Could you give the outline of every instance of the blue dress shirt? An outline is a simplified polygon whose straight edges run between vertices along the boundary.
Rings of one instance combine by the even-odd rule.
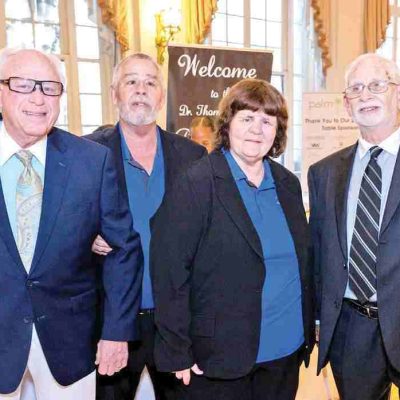
[[[24,169],[22,162],[14,154],[21,149],[9,135],[5,130],[4,126],[0,123],[0,178],[6,207],[9,221],[15,241],[16,239],[16,197],[17,183],[20,176]],[[44,184],[46,148],[47,141],[46,138],[34,144],[32,147],[25,149],[33,152],[32,165]]]
[[[163,153],[160,133],[157,129],[157,147],[153,167],[150,176],[141,165],[132,158],[120,127],[119,132],[121,136],[121,143],[124,169],[129,200],[130,211],[132,215],[134,228],[140,235],[144,259],[144,271],[142,289],[142,295],[141,308],[144,309],[154,308],[154,302],[149,270],[149,251],[151,235],[149,221],[161,204],[165,190],[165,174]]]
[[[301,287],[298,262],[291,234],[288,227],[286,219],[278,199],[274,181],[268,161],[264,160],[264,178],[258,188],[251,184],[229,151],[223,151],[226,158],[247,211],[259,236],[263,251],[266,274],[262,295],[262,310],[260,340],[256,363],[274,360],[290,355],[298,349],[304,341],[304,334],[302,314]]]

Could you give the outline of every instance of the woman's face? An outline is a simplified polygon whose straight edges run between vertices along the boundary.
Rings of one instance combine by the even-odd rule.
[[[230,150],[233,155],[240,158],[245,164],[253,164],[258,161],[262,160],[264,156],[268,153],[274,143],[277,127],[277,120],[276,116],[271,116],[261,111],[241,110],[236,113],[231,122],[229,132]]]

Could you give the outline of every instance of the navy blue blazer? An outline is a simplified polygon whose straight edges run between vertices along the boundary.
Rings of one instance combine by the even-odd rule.
[[[101,335],[102,339],[122,341],[135,339],[135,319],[140,302],[140,287],[142,279],[142,256],[139,236],[133,230],[126,196],[120,193],[116,177],[116,170],[111,153],[106,147],[84,140],[54,127],[48,138],[42,211],[36,247],[30,273],[26,273],[18,252],[9,222],[2,189],[0,184],[0,377],[0,393],[13,392],[19,384],[25,370],[31,344],[32,328],[34,322],[49,367],[55,379],[62,385],[72,384],[94,370],[94,366],[97,339],[95,333],[98,278],[98,272],[92,260],[91,246],[97,234],[101,234],[114,249],[105,260],[102,274],[105,296],[104,315]]]

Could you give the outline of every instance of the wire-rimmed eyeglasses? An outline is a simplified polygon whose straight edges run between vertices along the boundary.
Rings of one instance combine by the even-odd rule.
[[[378,94],[385,93],[388,89],[390,85],[398,85],[397,83],[387,80],[375,80],[370,82],[370,83],[366,85],[362,83],[358,83],[354,85],[347,87],[343,92],[344,96],[349,99],[353,99],[361,96],[362,93],[365,87],[367,87],[368,91],[373,94]]]

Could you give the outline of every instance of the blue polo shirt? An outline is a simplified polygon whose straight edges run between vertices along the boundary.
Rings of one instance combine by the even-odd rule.
[[[304,341],[301,296],[301,287],[298,262],[292,237],[284,214],[278,199],[274,180],[268,160],[264,160],[264,178],[258,188],[251,184],[229,151],[223,151],[237,186],[246,209],[259,236],[263,252],[266,275],[262,293],[262,310],[259,348],[256,362],[259,363],[278,359],[290,355],[298,349]]]
[[[154,308],[154,304],[149,269],[149,251],[151,235],[149,221],[161,204],[165,190],[165,177],[164,160],[160,133],[157,127],[157,146],[153,168],[150,175],[146,171],[141,165],[132,158],[120,127],[118,126],[121,139],[121,146],[130,210],[132,215],[134,228],[140,235],[144,259],[144,271],[142,287],[142,292],[141,309]]]

